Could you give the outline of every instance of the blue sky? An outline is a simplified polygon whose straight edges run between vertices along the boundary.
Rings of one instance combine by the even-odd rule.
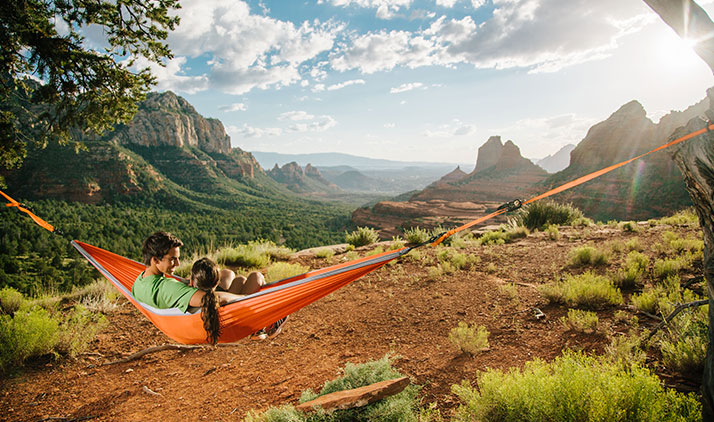
[[[680,110],[704,98],[706,89],[714,85],[711,70],[640,0],[432,0],[182,0],[181,24],[168,38],[175,57],[166,67],[153,69],[158,78],[157,91],[171,90],[189,100],[202,115],[222,120],[234,146],[245,150],[290,153],[337,152],[394,160],[475,163],[477,148],[494,134],[514,141],[527,158],[542,158],[569,143],[579,143],[590,127],[633,99],[641,102],[654,122],[670,110]],[[697,1],[714,17],[714,0]]]

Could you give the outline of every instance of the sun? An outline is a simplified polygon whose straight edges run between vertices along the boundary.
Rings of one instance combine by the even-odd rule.
[[[686,72],[704,65],[704,63],[694,50],[697,42],[695,39],[681,38],[672,31],[669,31],[661,36],[657,43],[655,43],[658,59],[662,66],[669,70],[676,71]]]

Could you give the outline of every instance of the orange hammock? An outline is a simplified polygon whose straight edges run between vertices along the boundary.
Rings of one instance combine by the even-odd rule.
[[[219,308],[222,330],[219,343],[235,342],[292,313],[384,265],[388,262],[410,252],[410,247],[394,250],[321,269],[315,270],[266,285],[259,291]],[[143,264],[88,244],[73,240],[72,245],[95,267],[118,288],[120,292],[144,314],[160,330],[173,340],[183,344],[198,344],[207,342],[200,311],[193,313],[185,313],[176,308],[168,309],[158,309],[137,301],[131,293],[132,286],[138,275],[146,268]]]

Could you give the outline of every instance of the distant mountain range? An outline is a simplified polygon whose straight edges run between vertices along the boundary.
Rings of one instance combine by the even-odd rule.
[[[427,226],[461,222],[503,202],[541,192],[551,187],[651,149],[663,143],[674,129],[707,110],[708,104],[705,100],[684,111],[670,113],[656,124],[648,119],[642,106],[635,101],[624,105],[604,121],[592,127],[582,141],[538,162],[551,171],[567,166],[553,175],[521,156],[518,146],[511,140],[503,142],[499,136],[490,137],[479,149],[476,164],[457,164],[382,160],[337,153],[295,155],[259,152],[252,153],[233,147],[220,121],[201,117],[186,100],[170,92],[149,94],[131,123],[118,126],[103,138],[83,138],[86,149],[77,154],[71,149],[55,145],[30,151],[22,168],[2,172],[11,193],[25,199],[53,198],[92,203],[110,203],[118,201],[176,209],[238,209],[247,205],[275,210],[316,206],[312,198],[371,202],[375,205],[356,210],[353,214],[353,223],[383,228],[386,234],[411,225]],[[658,153],[560,195],[556,199],[573,203],[591,217],[598,219],[640,219],[662,215],[690,203],[680,174],[666,153]],[[394,196],[392,201],[375,202],[386,195]]]

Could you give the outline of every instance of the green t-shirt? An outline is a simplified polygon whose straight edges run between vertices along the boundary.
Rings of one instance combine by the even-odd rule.
[[[189,307],[190,299],[198,289],[194,288],[172,278],[161,275],[155,275],[144,277],[143,271],[137,278],[132,287],[132,295],[139,301],[159,309],[174,308],[178,308],[185,313]]]

